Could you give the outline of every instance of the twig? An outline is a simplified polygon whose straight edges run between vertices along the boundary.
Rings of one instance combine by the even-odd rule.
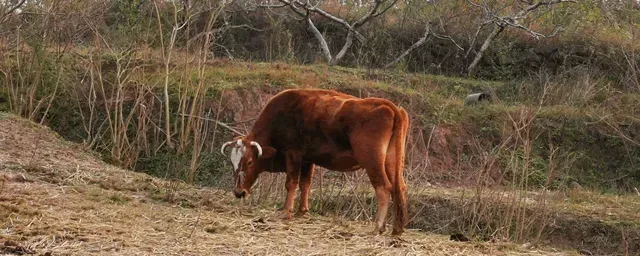
[[[54,86],[54,91],[50,101],[48,103],[47,108],[46,108],[40,121],[40,125],[42,125],[55,99],[58,88],[60,83],[60,79],[62,71],[62,68],[60,68],[58,74],[58,76],[55,87]]]
[[[244,120],[235,122],[233,123],[229,123],[229,125],[233,125],[245,123],[250,122],[257,120],[257,118],[252,118],[250,119]]]
[[[27,0],[22,0],[22,1],[18,3],[14,6],[8,11],[4,14],[3,15],[0,19],[0,23],[4,22],[5,18],[23,5],[26,1]]]
[[[199,223],[201,214],[201,210],[198,210],[198,216],[195,223],[194,224],[192,229],[191,230],[190,235],[189,233],[188,238],[191,238],[195,230]]]
[[[453,39],[449,36],[442,36],[437,34],[432,31],[430,24],[432,22],[426,22],[425,27],[425,31],[422,37],[398,56],[398,57],[384,66],[385,70],[386,69],[394,65],[401,60],[411,52],[415,49],[421,46],[426,43],[429,36],[432,36],[439,39],[445,40],[449,40],[458,48],[463,51],[465,50]]]
[[[197,118],[203,120],[210,121],[214,122],[223,127],[237,134],[242,136],[246,136],[246,135],[235,129],[226,124],[214,119],[207,118],[185,114],[179,114],[186,117],[192,117]]]

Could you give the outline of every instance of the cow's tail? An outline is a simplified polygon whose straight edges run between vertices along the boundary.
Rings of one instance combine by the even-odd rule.
[[[408,216],[406,192],[406,186],[403,178],[403,174],[405,162],[405,148],[407,132],[409,127],[409,118],[407,113],[403,108],[399,108],[394,115],[394,127],[390,142],[393,146],[389,148],[396,152],[388,152],[386,161],[393,161],[394,170],[390,172],[386,171],[388,175],[393,175],[392,182],[392,196],[394,208],[394,213],[395,219],[393,225],[392,235],[399,235],[403,233],[404,227],[407,223]],[[392,160],[388,158],[392,156]]]

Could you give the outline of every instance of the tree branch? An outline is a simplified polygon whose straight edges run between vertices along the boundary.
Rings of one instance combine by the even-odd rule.
[[[448,40],[452,42],[457,48],[463,51],[464,51],[464,48],[459,45],[453,38],[449,36],[445,36],[439,35],[435,33],[432,33],[433,36],[439,39],[444,40]]]
[[[356,37],[360,43],[362,43],[366,41],[366,40],[359,32],[354,29],[357,28],[349,24],[346,20],[342,19],[339,18],[323,10],[314,6],[308,6],[304,4],[297,0],[293,2],[295,3],[301,6],[301,7],[309,12],[313,12],[318,14],[326,18],[342,25],[348,30],[354,32]],[[284,2],[288,2],[290,1],[284,0],[280,0],[279,1]]]
[[[27,0],[22,0],[14,6],[9,9],[10,10],[5,13],[4,13],[0,19],[0,23],[4,22],[7,17],[12,13],[14,12],[23,5],[26,1]]]
[[[277,5],[267,4],[257,6],[259,7],[272,8],[270,7],[280,8],[287,6],[295,13],[304,18],[309,27],[309,30],[313,33],[319,44],[322,52],[329,65],[335,65],[344,57],[352,45],[354,38],[364,45],[368,40],[356,29],[368,22],[372,19],[384,13],[397,3],[398,0],[393,0],[390,5],[380,10],[381,6],[388,0],[375,0],[373,5],[366,14],[356,21],[350,24],[347,20],[338,17],[326,11],[319,7],[320,2],[314,5],[308,0],[277,0],[281,4]],[[336,56],[332,56],[327,42],[323,35],[317,28],[311,19],[310,14],[315,13],[334,22],[343,26],[347,30],[347,34],[345,38],[345,42]]]
[[[360,19],[353,23],[353,27],[356,28],[367,22],[367,21],[371,19],[378,9],[384,0],[374,0],[374,5],[367,14]]]
[[[437,34],[432,31],[431,26],[431,22],[426,22],[425,27],[425,31],[422,37],[392,61],[384,66],[383,68],[386,69],[394,65],[415,49],[423,45],[427,40],[429,36],[432,36],[439,39],[446,40],[450,40],[459,50],[465,51],[454,39],[449,36],[442,36]]]
[[[547,35],[534,31],[528,27],[520,24],[520,20],[524,19],[532,12],[543,6],[550,7],[557,4],[564,3],[576,3],[576,0],[542,0],[538,1],[530,0],[529,1],[521,0],[519,1],[528,5],[514,14],[506,16],[498,16],[495,11],[490,10],[486,2],[482,0],[482,4],[475,3],[471,0],[466,0],[472,5],[482,9],[488,20],[482,23],[483,26],[492,22],[495,26],[490,35],[486,39],[472,62],[467,69],[467,75],[471,76],[487,48],[489,47],[494,38],[498,36],[505,28],[512,27],[526,31],[537,40],[541,37],[545,37],[546,38],[555,36],[561,29],[558,25],[551,33]]]
[[[320,48],[325,58],[329,63],[333,63],[334,61],[327,43],[320,31],[317,28],[311,20],[309,16],[308,15],[306,20],[309,26],[309,28],[316,38],[320,45]]]
[[[372,18],[375,18],[380,15],[384,13],[386,13],[386,11],[387,11],[396,4],[398,0],[394,0],[392,3],[383,10],[379,12],[376,14],[372,15]]]
[[[332,60],[329,64],[330,65],[335,65],[341,59],[342,59],[352,44],[354,34],[351,29],[348,33],[343,46],[336,56]]]
[[[475,69],[479,63],[484,54],[484,53],[488,48],[492,42],[505,28],[506,27],[500,26],[496,26],[489,36],[486,38],[483,44],[478,52],[475,57],[473,61],[469,66],[467,70],[467,75],[471,77],[474,73]]]
[[[431,33],[430,25],[428,21],[425,26],[425,31],[422,37],[407,49],[403,52],[396,58],[392,61],[384,66],[384,70],[394,65],[402,59],[412,51],[417,48],[424,44]]]

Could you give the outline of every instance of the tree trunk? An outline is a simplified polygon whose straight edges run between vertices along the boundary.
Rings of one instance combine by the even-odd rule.
[[[350,31],[349,29],[347,36],[345,40],[346,40],[342,48],[338,54],[329,62],[329,66],[332,66],[337,64],[344,56],[352,44],[353,42],[353,38],[354,34],[351,29]]]
[[[330,50],[326,41],[321,33],[313,23],[310,18],[311,17],[307,16],[307,22],[309,26],[309,29],[312,31],[318,42],[321,50],[325,58],[329,64],[330,66],[333,61],[333,58],[331,54]]]
[[[483,44],[476,55],[473,61],[469,66],[467,70],[467,76],[473,76],[476,68],[483,56],[485,51],[487,50],[494,39],[504,30],[504,26],[496,26],[489,36],[486,38]]]
[[[417,48],[424,44],[428,38],[431,32],[431,31],[429,26],[427,22],[424,35],[416,42],[401,54],[395,59],[389,63],[384,66],[384,70],[394,65],[402,59],[412,51]]]

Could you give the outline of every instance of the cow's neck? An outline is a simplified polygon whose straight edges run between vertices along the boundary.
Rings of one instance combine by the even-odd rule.
[[[250,132],[246,137],[248,140],[257,142],[262,146],[270,146],[271,142],[271,122],[261,117],[256,122],[252,128]]]
[[[254,141],[258,143],[263,147],[267,146],[271,146],[270,144],[270,140],[269,133],[263,132],[253,133],[253,132],[249,134],[244,138],[250,141]],[[267,159],[262,163],[265,171],[268,172],[281,172],[285,169],[284,168],[280,166],[278,161],[276,159],[277,156],[275,156],[268,159]]]
[[[267,133],[261,132],[255,133],[251,132],[253,133],[248,134],[245,138],[250,141],[254,141],[261,145],[262,146],[269,146],[270,144],[270,139]]]

